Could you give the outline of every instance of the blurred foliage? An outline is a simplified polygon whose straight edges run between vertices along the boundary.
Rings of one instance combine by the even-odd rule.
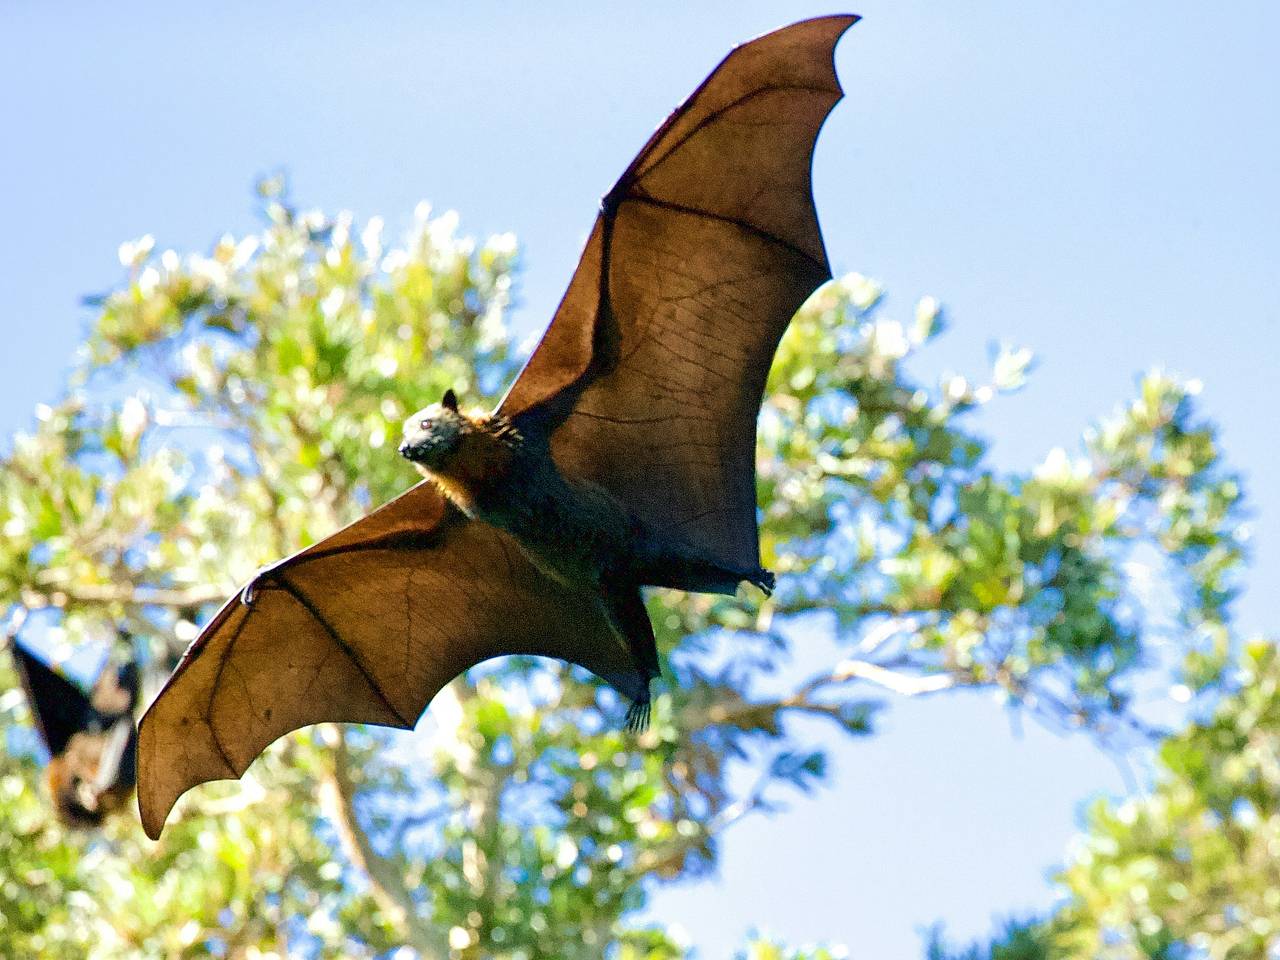
[[[963,952],[947,951],[935,933],[928,960],[1000,960],[1091,957],[1100,960],[1250,960],[1280,953],[1280,657],[1274,644],[1255,640],[1244,647],[1232,688],[1205,719],[1166,739],[1159,747],[1154,783],[1143,795],[1120,802],[1097,800],[1087,813],[1086,832],[1077,839],[1067,865],[1058,878],[1063,902],[1049,918],[1036,923],[1012,924],[987,947],[974,946]]]
[[[1117,804],[1098,801],[1088,813],[1088,830],[1060,878],[1070,898],[1052,923],[1062,955],[1126,958],[1204,957],[1225,960],[1275,956],[1280,950],[1280,658],[1274,645],[1256,640],[1243,651],[1237,690],[1223,699],[1211,717],[1166,740],[1160,748],[1157,779],[1149,794]]]
[[[850,955],[846,948],[839,946],[821,946],[793,949],[766,939],[753,938],[745,949],[735,954],[734,960],[847,960]]]
[[[1134,694],[1173,678],[1189,692],[1212,696],[1229,664],[1228,608],[1243,555],[1237,532],[1241,493],[1187,384],[1156,373],[1142,380],[1137,398],[1091,432],[1077,457],[1058,449],[1026,476],[996,473],[965,417],[1026,378],[1030,352],[1003,349],[987,385],[952,375],[929,387],[909,375],[910,358],[943,330],[941,307],[925,298],[907,325],[883,317],[881,289],[856,274],[825,286],[802,310],[779,350],[758,435],[763,555],[781,579],[771,600],[654,593],[650,601],[667,677],[650,731],[635,740],[618,728],[619,704],[609,689],[553,663],[514,658],[477,668],[438,697],[418,734],[316,728],[278,742],[239,785],[204,787],[185,798],[156,846],[125,820],[94,836],[61,832],[37,792],[34,760],[14,743],[27,719],[20,696],[3,700],[9,749],[0,762],[0,956],[221,956],[678,958],[688,950],[667,932],[633,925],[651,885],[713,870],[725,829],[823,781],[826,755],[787,718],[821,716],[850,736],[869,733],[879,693],[919,694],[985,686],[1048,721],[1111,739],[1153,731]],[[60,401],[38,407],[34,431],[15,437],[0,474],[0,612],[40,627],[58,652],[112,639],[118,624],[152,664],[167,664],[220,602],[258,567],[315,540],[403,490],[415,477],[394,451],[401,419],[451,386],[471,402],[492,402],[518,370],[506,324],[517,248],[509,235],[478,242],[456,234],[456,217],[420,208],[404,245],[386,246],[381,223],[298,211],[269,183],[261,232],[217,242],[209,256],[156,252],[150,237],[120,247],[123,282],[100,298],[82,357]],[[809,677],[788,670],[792,638],[801,621],[834,636],[842,655]],[[758,939],[743,957],[834,958],[840,951],[793,952]],[[1156,589],[1131,571],[1157,557]]]
[[[954,948],[946,944],[941,927],[935,927],[929,931],[925,954],[926,960],[1048,960],[1053,955],[1043,926],[1033,921],[1007,921],[995,939],[988,944],[976,944],[963,948]]]

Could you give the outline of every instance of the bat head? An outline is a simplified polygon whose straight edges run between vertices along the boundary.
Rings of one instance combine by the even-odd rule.
[[[81,732],[72,736],[64,752],[50,759],[45,776],[56,815],[68,827],[87,829],[100,825],[106,817],[122,809],[133,792],[136,782],[134,725],[131,717],[126,717],[102,732]]]
[[[45,777],[57,817],[65,826],[83,829],[95,827],[102,823],[104,815],[91,780],[82,775],[75,758],[64,754],[53,758],[46,769]]]
[[[419,411],[407,419],[403,427],[404,439],[399,448],[400,454],[423,470],[433,472],[443,471],[447,467],[468,429],[469,422],[465,416],[459,412],[457,400],[453,390],[448,390],[440,403],[431,405]]]

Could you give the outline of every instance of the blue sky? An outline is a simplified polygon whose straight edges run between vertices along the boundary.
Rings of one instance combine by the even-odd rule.
[[[1280,5],[1242,1],[1214,8],[1182,2],[953,3],[866,0],[836,59],[847,94],[818,142],[814,185],[829,252],[837,271],[860,270],[887,285],[890,315],[906,319],[916,298],[931,293],[948,306],[952,327],[921,368],[982,374],[992,340],[1031,345],[1040,361],[1027,390],[995,402],[979,421],[1002,467],[1024,469],[1130,395],[1136,374],[1156,364],[1204,381],[1203,408],[1221,424],[1230,461],[1244,471],[1255,512],[1252,587],[1239,609],[1248,630],[1276,624],[1272,587],[1280,570],[1280,428],[1271,391],[1280,350],[1280,181],[1277,169]],[[285,166],[298,203],[406,224],[419,199],[460,211],[465,231],[515,231],[525,248],[520,330],[542,327],[571,272],[598,200],[650,132],[736,41],[832,7],[800,2],[652,2],[642,5],[373,3],[43,4],[15,1],[0,7],[0,171],[6,219],[0,245],[0,433],[28,425],[35,402],[53,396],[88,318],[78,299],[118,281],[117,244],[150,232],[162,248],[206,249],[221,233],[255,228],[251,187],[256,175]],[[1124,787],[1115,766],[1083,740],[1057,738],[1028,724],[1020,739],[989,697],[892,703],[877,736],[837,748],[833,786],[778,818],[739,825],[728,839],[719,880],[661,890],[650,912],[655,920],[681,923],[709,957],[723,956],[755,924],[790,938],[847,940],[856,956],[888,960],[919,956],[917,928],[941,918],[958,934],[985,931],[992,915],[1048,904],[1047,870],[1063,856],[1082,799]]]

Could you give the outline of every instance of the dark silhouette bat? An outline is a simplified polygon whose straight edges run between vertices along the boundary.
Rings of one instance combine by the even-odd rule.
[[[58,817],[66,826],[88,828],[99,825],[106,816],[124,807],[136,784],[134,712],[138,701],[138,672],[135,664],[104,667],[88,696],[81,688],[54,670],[21,643],[14,641],[11,650],[37,729],[51,757],[44,776]]]
[[[412,728],[438,690],[465,669],[500,654],[549,655],[587,668],[632,700],[628,725],[644,726],[658,657],[640,586],[732,593],[743,579],[769,590],[774,580],[759,564],[754,458],[756,421],[774,351],[796,309],[831,274],[812,202],[811,165],[816,134],[842,93],[834,71],[833,45],[857,17],[835,16],[798,23],[737,47],[651,138],[603,201],[579,265],[540,345],[493,415],[463,414],[453,393],[408,420],[401,452],[429,479],[354,524],[261,572],[207,624],[141,722],[139,804],[145,830],[156,838],[177,797],[197,783],[239,776],[268,744],[291,730],[322,721],[352,721]]]

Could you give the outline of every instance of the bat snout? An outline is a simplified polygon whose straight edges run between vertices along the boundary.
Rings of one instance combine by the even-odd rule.
[[[432,455],[433,445],[423,440],[416,440],[404,439],[398,449],[399,454],[407,460],[416,464],[420,464],[430,459]]]
[[[405,424],[402,441],[398,448],[399,455],[421,467],[438,468],[448,461],[460,440],[460,427],[446,416],[434,415],[432,407],[410,418]]]

